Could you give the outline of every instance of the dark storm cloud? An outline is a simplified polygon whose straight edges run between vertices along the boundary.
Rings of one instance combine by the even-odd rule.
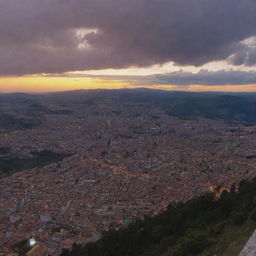
[[[256,0],[82,0],[0,0],[0,75],[12,75],[40,73],[55,73],[75,70],[113,68],[122,68],[130,66],[144,66],[172,61],[179,65],[201,65],[210,61],[226,59],[233,54],[233,62],[237,62],[242,49],[240,41],[256,35]],[[77,29],[91,29],[86,35],[76,36]],[[250,65],[256,64],[253,56],[249,62],[242,61],[240,62]]]

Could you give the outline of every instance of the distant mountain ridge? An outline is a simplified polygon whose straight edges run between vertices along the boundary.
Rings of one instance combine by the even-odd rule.
[[[256,101],[253,101],[244,97],[240,97],[227,95],[210,97],[205,98],[201,97],[190,98],[186,98],[177,104],[169,111],[167,111],[168,114],[174,116],[181,118],[204,118],[218,120],[222,120],[230,122],[234,121],[241,122],[248,124],[252,124],[256,122]]]
[[[93,106],[95,104],[107,101],[120,104],[135,104],[154,105],[159,107],[164,110],[167,115],[182,119],[192,119],[203,118],[215,120],[221,120],[227,122],[239,122],[246,125],[252,125],[256,123],[256,93],[227,93],[193,92],[171,91],[155,90],[139,88],[139,89],[100,90],[82,90],[66,92],[61,92],[45,94],[36,94],[32,95],[15,93],[16,94],[0,94],[0,106],[7,103],[27,105],[31,113],[52,114],[72,114],[72,111],[68,109],[61,109],[54,112],[47,109],[42,103],[57,104],[61,106],[67,106],[71,104],[81,104]],[[6,118],[2,117],[0,112],[0,128],[2,123],[2,127]],[[20,126],[27,126],[22,124]],[[9,117],[9,123],[11,122]]]

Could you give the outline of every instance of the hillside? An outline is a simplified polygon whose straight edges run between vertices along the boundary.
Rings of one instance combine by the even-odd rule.
[[[114,102],[128,107],[131,105],[157,107],[161,109],[168,115],[182,119],[195,119],[202,118],[216,120],[221,120],[226,122],[237,123],[248,125],[252,125],[256,123],[256,95],[252,93],[238,94],[240,93],[212,93],[170,92],[158,90],[141,89],[127,90],[106,90],[76,91],[48,94],[37,95],[15,94],[0,95],[0,129],[30,129],[40,125],[39,119],[46,115],[72,115],[73,111],[69,109],[80,103],[85,108],[99,104],[103,102]],[[8,110],[12,108],[17,105],[24,118],[18,118],[12,115],[8,114]],[[54,105],[55,110],[47,108],[47,104]]]
[[[62,256],[132,256],[186,256],[195,255],[208,256],[212,255],[233,256],[237,256],[256,227],[256,180],[251,181],[241,181],[238,192],[223,192],[220,199],[216,200],[213,194],[207,194],[184,203],[178,203],[174,205],[170,205],[167,210],[163,213],[153,217],[145,217],[144,220],[138,220],[126,227],[124,227],[117,231],[113,230],[104,234],[102,239],[96,242],[88,244],[85,246],[74,245],[72,251],[63,251]]]
[[[256,108],[256,102],[248,100],[247,98],[227,95],[212,97],[201,98],[197,97],[193,98],[186,98],[177,104],[169,111],[167,111],[168,114],[174,116],[181,118],[205,118],[209,119],[222,120],[230,122],[238,121],[236,122],[242,122],[246,124],[252,124],[256,122],[256,118],[255,114]]]

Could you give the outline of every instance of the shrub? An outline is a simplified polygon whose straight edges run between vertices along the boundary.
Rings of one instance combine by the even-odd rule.
[[[231,216],[231,220],[233,224],[233,225],[238,226],[242,225],[247,219],[248,215],[246,212],[241,211],[239,212],[233,212]]]
[[[219,223],[218,223],[211,227],[210,232],[211,235],[216,236],[217,236],[222,233],[225,227],[226,223],[227,222],[221,222]]]
[[[256,221],[256,208],[251,212],[251,216],[250,216],[253,221]]]

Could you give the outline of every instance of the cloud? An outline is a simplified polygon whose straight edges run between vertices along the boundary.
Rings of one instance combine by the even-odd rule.
[[[252,66],[256,64],[256,37],[251,37],[246,40],[242,41],[238,46],[238,48],[236,52],[229,57],[229,62],[235,65],[241,65]]]
[[[132,75],[91,75],[80,73],[79,72],[74,74],[70,73],[56,74],[46,74],[42,76],[49,77],[57,77],[78,78],[76,77],[85,78],[100,78],[104,80],[129,82],[127,83],[132,84],[135,86],[150,85],[174,85],[184,87],[191,85],[221,86],[230,85],[251,85],[256,84],[256,71],[247,71],[227,70],[215,71],[201,70],[196,73],[181,71],[167,73],[163,74],[134,76]]]
[[[82,0],[71,0],[67,1],[59,0],[0,0],[0,75],[17,75],[43,73],[55,73],[78,70],[113,68],[123,68],[131,66],[147,66],[172,61],[178,65],[192,65],[199,66],[208,62],[230,58],[231,62],[235,64],[241,63],[253,66],[256,62],[254,48],[251,48],[251,57],[247,62],[243,56],[246,47],[241,45],[242,41],[256,35],[256,2],[252,0]]]
[[[150,83],[153,84],[167,85],[169,84],[182,86],[191,85],[208,85],[212,86],[227,85],[239,85],[256,84],[256,72],[234,71],[219,71],[213,72],[205,70],[201,70],[200,72],[196,73],[183,72],[183,71],[179,72],[175,72],[167,74],[156,75],[149,78]]]

